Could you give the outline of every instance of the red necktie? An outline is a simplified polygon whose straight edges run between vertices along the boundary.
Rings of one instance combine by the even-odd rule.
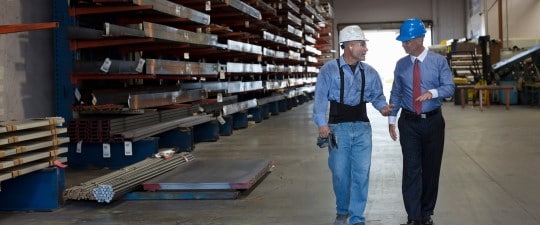
[[[419,101],[414,100],[421,96],[421,81],[419,65],[419,61],[420,60],[416,59],[414,64],[413,73],[413,106],[416,113],[419,114],[422,112],[422,103],[423,102]]]

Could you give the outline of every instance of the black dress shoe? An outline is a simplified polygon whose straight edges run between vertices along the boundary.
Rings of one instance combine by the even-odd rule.
[[[403,225],[422,225],[420,221],[416,220],[408,220],[406,224],[400,224]]]
[[[424,217],[422,221],[422,225],[434,225],[433,221],[431,217],[432,216],[428,216]]]

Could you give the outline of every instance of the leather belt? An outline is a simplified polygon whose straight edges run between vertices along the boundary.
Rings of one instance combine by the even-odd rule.
[[[411,119],[425,119],[435,115],[439,114],[441,111],[440,107],[436,109],[431,111],[422,113],[420,114],[416,114],[416,112],[414,112],[404,109],[402,109],[401,113],[401,117]]]

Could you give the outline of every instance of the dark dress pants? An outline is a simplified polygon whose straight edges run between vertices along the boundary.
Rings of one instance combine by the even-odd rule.
[[[416,118],[400,116],[398,125],[400,136],[400,142],[402,149],[403,163],[402,191],[405,208],[407,212],[409,220],[419,220],[426,216],[434,215],[433,214],[437,198],[440,170],[443,153],[445,122],[441,112],[426,118]]]

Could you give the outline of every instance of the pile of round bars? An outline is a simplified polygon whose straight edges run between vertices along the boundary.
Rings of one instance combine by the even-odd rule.
[[[64,193],[64,200],[95,200],[101,203],[109,203],[127,193],[136,189],[143,182],[160,175],[188,162],[194,160],[193,154],[186,152],[180,152],[182,153],[175,154],[171,157],[166,159],[160,158],[149,158],[135,164],[94,179],[66,189]]]

